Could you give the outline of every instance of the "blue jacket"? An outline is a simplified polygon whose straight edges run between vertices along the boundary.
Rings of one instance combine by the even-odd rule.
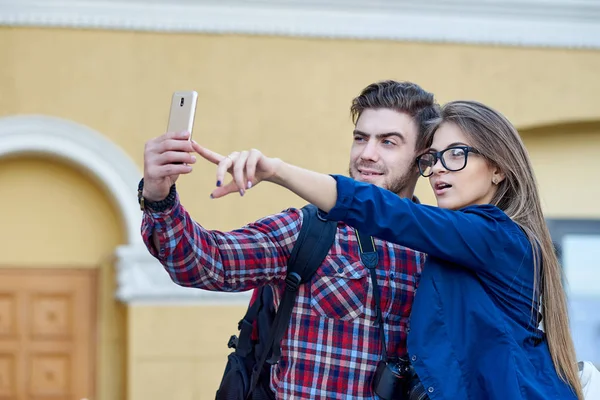
[[[538,327],[537,305],[532,308],[534,277],[532,246],[519,226],[497,207],[490,205],[469,206],[457,211],[416,204],[391,192],[341,176],[333,176],[337,181],[338,198],[335,207],[325,216],[329,219],[343,221],[364,233],[420,251],[428,254],[412,309],[408,339],[408,351],[416,371],[431,399],[489,399],[518,400],[576,399],[576,395],[566,383],[559,378],[554,368],[544,334]]]

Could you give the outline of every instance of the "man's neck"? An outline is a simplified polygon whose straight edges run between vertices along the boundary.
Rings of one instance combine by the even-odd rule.
[[[416,202],[419,203],[418,199],[414,196],[414,192],[416,187],[416,182],[414,182],[414,183],[407,186],[402,189],[398,192],[396,192],[397,195],[402,198],[406,198],[413,199],[414,202],[416,198]]]

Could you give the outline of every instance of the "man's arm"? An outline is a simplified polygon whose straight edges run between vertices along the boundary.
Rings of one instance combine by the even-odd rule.
[[[152,239],[152,243],[154,246],[154,252],[157,252],[157,250],[160,246],[159,237],[155,230],[154,229],[151,237]]]
[[[141,194],[144,213],[142,225],[142,235],[149,252],[162,263],[174,282],[183,286],[222,291],[244,291],[285,276],[286,264],[301,226],[301,212],[293,210],[262,219],[241,229],[226,233],[206,230],[194,221],[180,203],[173,186],[180,174],[190,174],[197,159],[190,152],[194,151],[188,132],[170,132],[146,142],[144,153],[144,180]]]
[[[160,213],[148,211],[144,213],[142,225],[142,236],[150,253],[160,261],[174,282],[182,286],[199,288],[216,291],[242,291],[256,288],[274,280],[285,280],[286,265],[300,230],[302,221],[302,213],[296,209],[290,209],[278,214],[264,218],[234,231],[224,232],[206,229],[193,220],[177,199],[174,206],[170,209]]]

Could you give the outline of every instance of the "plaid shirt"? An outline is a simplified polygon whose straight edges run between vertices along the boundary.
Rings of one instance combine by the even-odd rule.
[[[289,328],[281,343],[281,359],[273,368],[271,385],[278,399],[378,399],[370,387],[377,364],[381,357],[381,341],[369,272],[361,262],[357,240],[354,229],[340,222],[332,249],[308,285],[300,285]],[[162,213],[144,213],[142,235],[148,249],[163,265],[176,284],[215,291],[236,292],[250,290],[266,284],[273,284],[277,305],[285,285],[286,265],[302,225],[302,212],[297,209],[289,209],[230,232],[222,232],[204,229],[193,220],[177,199],[175,207]],[[409,317],[424,255],[401,246],[374,239],[380,260],[377,272],[381,295],[381,306],[385,323],[388,354],[402,355],[406,354],[406,341]],[[152,235],[156,230],[159,240],[159,250],[152,243]]]

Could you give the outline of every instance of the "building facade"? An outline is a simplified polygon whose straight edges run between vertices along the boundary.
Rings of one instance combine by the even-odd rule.
[[[449,7],[383,1],[374,6],[330,0],[319,4],[221,1],[96,2],[91,0],[70,2],[0,2],[0,182],[4,224],[0,236],[0,394],[20,398],[53,395],[76,399],[180,400],[213,399],[229,350],[226,345],[246,307],[248,294],[223,295],[176,287],[144,247],[139,234],[141,215],[136,198],[137,183],[143,174],[143,143],[165,131],[172,91],[194,88],[199,94],[193,138],[200,143],[222,153],[255,147],[296,164],[330,173],[346,173],[351,139],[350,101],[366,84],[383,79],[411,80],[434,92],[441,103],[457,99],[477,99],[501,111],[517,126],[533,159],[547,217],[565,266],[580,357],[600,363],[600,322],[593,305],[600,301],[600,206],[600,156],[600,6],[592,0],[574,5],[522,0],[508,8],[500,1],[477,3],[453,2]],[[228,230],[302,202],[285,191],[268,185],[258,187],[243,198],[208,199],[214,184],[214,167],[200,161],[192,174],[177,181],[181,199],[194,218],[210,229]],[[426,203],[435,204],[426,181],[420,181],[417,194]]]

